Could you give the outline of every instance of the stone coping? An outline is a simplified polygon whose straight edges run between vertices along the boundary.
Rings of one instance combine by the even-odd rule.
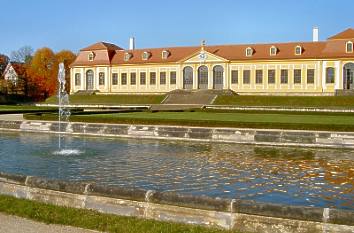
[[[75,122],[62,122],[60,126],[58,122],[54,121],[44,121],[26,120],[22,121],[0,120],[0,130],[28,132],[53,133],[58,133],[60,127],[62,134],[84,135],[91,136],[103,136],[129,138],[157,139],[172,140],[193,141],[219,143],[230,143],[277,146],[314,147],[327,148],[354,149],[354,132],[316,131],[294,130],[268,129],[232,128],[180,126],[166,125],[142,125],[120,124],[91,123]]]
[[[95,183],[75,182],[59,180],[53,180],[40,177],[27,176],[23,175],[0,172],[0,183],[9,183],[34,188],[38,188],[46,190],[52,190],[67,193],[80,194],[88,196],[98,196],[135,201],[173,206],[184,207],[194,209],[215,211],[229,213],[237,213],[278,218],[306,221],[354,226],[354,211],[328,208],[312,207],[284,205],[271,203],[262,203],[249,200],[215,198],[204,196],[196,196],[180,194],[172,192],[161,192],[153,190],[145,190],[133,188],[117,186],[105,186]]]

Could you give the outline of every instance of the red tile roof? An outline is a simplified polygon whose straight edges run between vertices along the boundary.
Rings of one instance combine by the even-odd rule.
[[[338,40],[338,38],[350,37],[354,31],[353,29],[349,29],[334,36],[330,40],[319,42],[296,42],[284,43],[262,44],[227,45],[204,46],[206,51],[215,55],[231,61],[265,60],[303,59],[341,58],[349,57],[354,59],[354,53],[350,54],[346,53],[345,40]],[[83,65],[105,65],[109,64],[113,65],[134,64],[165,63],[175,63],[181,61],[198,52],[201,48],[200,46],[188,47],[180,47],[141,49],[129,50],[124,50],[117,46],[110,44],[101,42],[80,50],[82,51],[80,53],[97,50],[102,50],[103,46],[109,55],[105,61],[99,60],[91,62],[87,61],[87,57],[79,55],[72,66]],[[270,56],[270,49],[273,45],[276,47],[278,52],[275,56]],[[246,56],[245,51],[250,46],[254,51],[253,55],[248,57]],[[152,53],[148,60],[143,60],[142,55],[145,51]],[[302,50],[302,55],[295,55],[295,50],[296,46],[301,46]],[[162,59],[162,51],[168,50],[170,54],[167,59]],[[124,55],[126,52],[131,53],[132,57],[127,61],[124,60]]]
[[[348,28],[348,29],[333,36],[328,38],[328,40],[346,39],[353,39],[354,37],[354,29],[352,28]]]
[[[116,45],[111,43],[103,42],[99,42],[97,43],[96,43],[80,50],[80,51],[84,51],[101,50],[123,50],[123,49]]]

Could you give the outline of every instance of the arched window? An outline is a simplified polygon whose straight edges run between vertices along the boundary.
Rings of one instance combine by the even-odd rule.
[[[129,61],[131,59],[132,55],[131,53],[127,52],[125,52],[124,55],[124,61]]]
[[[183,88],[186,89],[192,89],[193,87],[193,68],[189,66],[188,66],[183,69]]]
[[[353,53],[353,42],[349,41],[346,43],[346,53]]]
[[[162,53],[162,59],[167,59],[169,57],[170,53],[169,51],[165,50],[163,50]]]
[[[326,70],[326,83],[334,83],[335,75],[335,69],[332,67],[327,67]]]
[[[150,58],[151,54],[150,52],[145,51],[144,53],[143,51],[142,58],[144,60],[148,60]]]
[[[223,78],[224,68],[220,65],[216,65],[215,67],[214,65],[213,72],[213,77],[214,89],[223,89]]]
[[[91,51],[88,55],[88,59],[89,61],[93,61],[94,59],[94,53],[92,52]]]
[[[253,55],[254,51],[251,47],[246,48],[246,51],[245,52],[247,57],[249,57]]]
[[[298,45],[298,46],[295,47],[295,55],[301,55],[302,53],[302,47]]]
[[[276,55],[278,51],[277,47],[273,46],[271,46],[270,51],[270,56],[275,56]]]
[[[94,78],[94,72],[92,70],[88,70],[86,73],[86,90],[93,90]]]
[[[198,68],[198,88],[201,89],[207,89],[208,87],[208,70],[207,66],[203,65]]]

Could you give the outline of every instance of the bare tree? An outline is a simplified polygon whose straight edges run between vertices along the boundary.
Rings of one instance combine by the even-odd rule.
[[[32,57],[34,51],[33,51],[32,47],[28,46],[24,46],[22,47],[16,51],[12,51],[10,57],[11,61],[25,63],[29,63],[31,61]]]

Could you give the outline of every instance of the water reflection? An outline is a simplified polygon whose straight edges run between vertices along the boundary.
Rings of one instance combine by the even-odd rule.
[[[71,156],[62,156],[51,153],[56,150],[57,138],[53,135],[46,134],[6,133],[0,133],[0,171],[47,177],[51,178],[97,182],[104,184],[128,186],[165,191],[173,191],[197,195],[206,195],[217,197],[252,199],[258,201],[349,209],[354,209],[354,155],[352,150],[310,149],[275,147],[265,147],[230,144],[218,144],[158,141],[146,140],[79,137],[67,137],[66,143],[68,148],[80,148],[84,153]]]

